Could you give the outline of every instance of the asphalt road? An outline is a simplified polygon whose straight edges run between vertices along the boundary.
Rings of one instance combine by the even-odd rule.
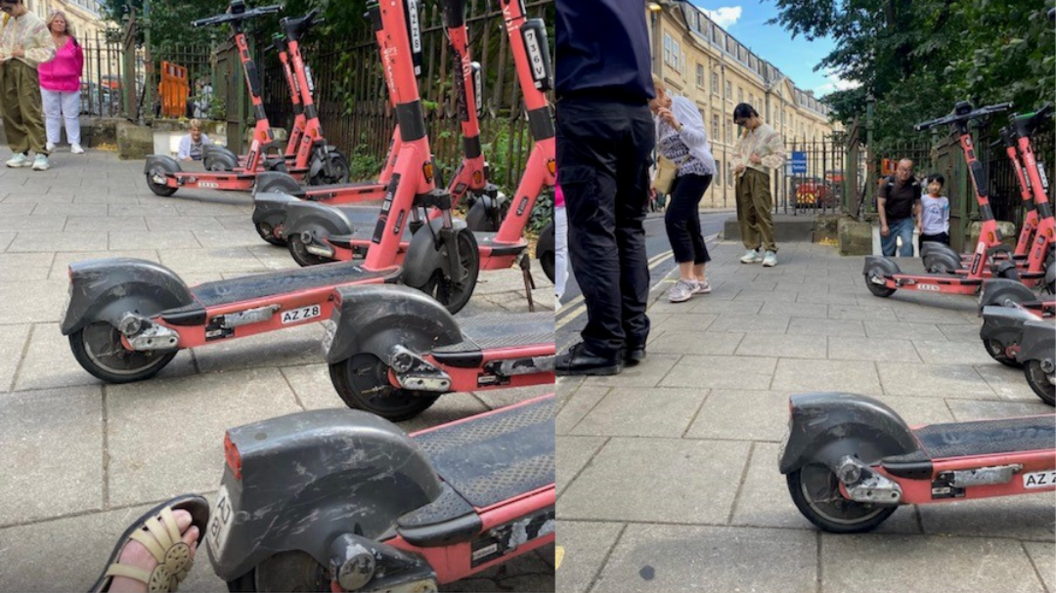
[[[574,273],[570,273],[561,309],[556,313],[556,339],[558,351],[563,351],[579,339],[579,333],[586,323],[586,311]],[[649,259],[650,269],[651,287],[655,287],[676,267],[666,233],[662,214],[653,214],[645,221],[646,247]],[[713,212],[700,212],[702,233],[709,242],[721,231],[725,220],[736,215],[732,210]]]

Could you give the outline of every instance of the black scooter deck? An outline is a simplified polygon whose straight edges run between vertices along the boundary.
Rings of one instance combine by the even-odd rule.
[[[486,314],[458,319],[463,336],[463,341],[454,345],[437,348],[432,352],[440,355],[473,352],[489,349],[505,348],[550,343],[554,342],[554,315],[548,311],[537,313],[507,314]]]
[[[241,277],[225,280],[206,283],[190,288],[199,306],[211,307],[252,300],[328,286],[388,277],[395,272],[373,272],[365,270],[357,263],[344,262],[300,268],[295,270],[284,270],[271,273]]]
[[[450,488],[473,507],[484,508],[555,483],[555,450],[554,397],[549,397],[523,406],[507,409],[418,435],[413,438],[429,458],[435,471]],[[449,498],[451,512],[458,512],[457,499]]]
[[[1000,454],[1052,449],[1056,440],[1056,415],[929,425],[913,432],[922,448],[910,454],[884,459],[884,465],[892,464],[899,465],[959,457]]]

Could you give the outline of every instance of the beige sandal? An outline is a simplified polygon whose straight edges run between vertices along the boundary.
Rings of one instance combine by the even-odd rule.
[[[191,547],[184,543],[173,513],[174,508],[188,511],[192,517],[192,526],[199,526],[199,543],[204,535],[209,515],[208,502],[200,496],[186,495],[169,501],[147,512],[125,532],[114,549],[108,562],[108,567],[90,591],[108,591],[114,577],[126,577],[146,583],[148,591],[161,593],[177,591],[178,585],[188,574],[192,566]],[[117,563],[126,545],[133,540],[143,545],[159,563],[150,573],[138,567]]]

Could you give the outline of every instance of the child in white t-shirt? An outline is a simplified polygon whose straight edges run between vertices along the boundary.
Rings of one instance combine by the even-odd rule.
[[[921,246],[928,241],[939,242],[949,245],[950,241],[949,232],[949,221],[950,207],[948,198],[941,195],[945,180],[941,174],[935,173],[928,176],[926,182],[927,193],[921,198],[921,213],[918,223],[919,242]]]

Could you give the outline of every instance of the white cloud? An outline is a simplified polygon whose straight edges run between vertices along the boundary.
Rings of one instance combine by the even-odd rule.
[[[727,29],[736,23],[740,18],[742,14],[742,7],[737,6],[731,7],[722,7],[714,10],[704,9],[702,10],[710,19],[721,27]]]
[[[860,86],[860,82],[846,80],[842,78],[836,73],[831,70],[827,70],[825,75],[829,82],[813,89],[819,97],[834,91],[839,91],[852,89]]]

